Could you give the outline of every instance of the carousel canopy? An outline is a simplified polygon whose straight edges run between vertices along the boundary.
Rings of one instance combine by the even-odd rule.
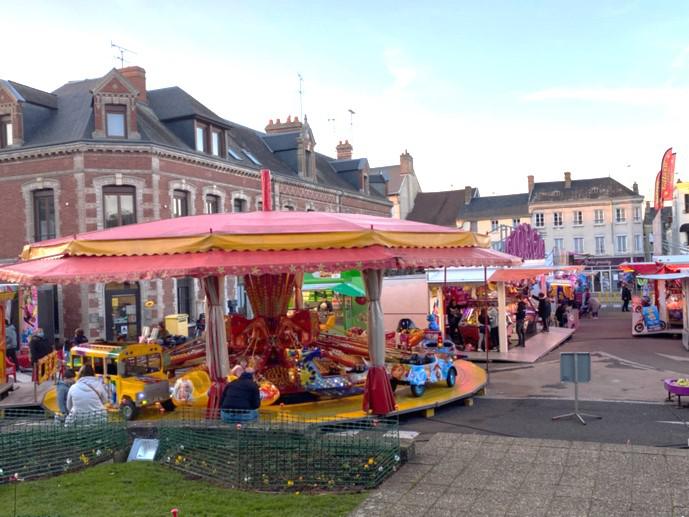
[[[248,212],[201,215],[161,220],[91,232],[26,245],[20,257],[25,260],[63,255],[78,256],[131,256],[206,252],[212,250],[235,251],[275,251],[309,249],[339,249],[362,248],[376,245],[398,248],[428,248],[489,247],[489,238],[485,235],[428,224],[383,217],[349,214],[313,212]]]
[[[253,212],[195,216],[157,221],[86,233],[27,245],[22,254],[24,261],[0,268],[0,280],[26,284],[56,283],[60,284],[129,281],[170,277],[310,272],[315,271],[344,271],[350,269],[399,269],[454,266],[506,266],[519,264],[522,259],[486,248],[487,238],[483,235],[420,223],[377,217],[346,214],[283,212]]]

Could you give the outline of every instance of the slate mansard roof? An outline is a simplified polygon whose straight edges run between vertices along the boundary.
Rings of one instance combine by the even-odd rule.
[[[529,203],[552,202],[562,202],[584,200],[590,200],[625,197],[636,196],[640,195],[637,193],[610,177],[602,178],[571,180],[571,186],[567,188],[564,181],[544,182],[538,182],[534,184],[534,188],[529,199]]]
[[[141,137],[137,140],[98,138],[99,142],[108,141],[122,145],[145,143],[157,144],[188,152],[197,153],[196,149],[170,129],[178,121],[198,119],[218,126],[226,130],[228,137],[228,146],[232,151],[221,159],[252,169],[268,168],[276,174],[298,178],[297,161],[297,139],[300,135],[299,131],[285,133],[267,134],[222,118],[182,89],[177,86],[147,91],[147,103],[137,102],[137,129]],[[103,78],[70,82],[49,93],[11,81],[0,81],[0,86],[5,86],[23,105],[24,138],[22,147],[36,147],[80,141],[93,141],[94,121],[92,90],[97,87]],[[350,160],[338,160],[316,152],[316,184],[361,194],[356,183],[348,180],[352,173],[369,166],[366,159]],[[387,203],[386,197],[378,190],[372,188],[369,197]],[[259,164],[254,163],[250,156],[255,157]],[[205,154],[209,158],[219,158]]]

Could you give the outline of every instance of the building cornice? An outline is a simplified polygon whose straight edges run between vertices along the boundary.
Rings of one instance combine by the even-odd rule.
[[[242,176],[260,179],[260,167],[256,169],[238,166],[233,163],[217,158],[158,144],[131,142],[123,143],[81,140],[70,142],[37,147],[24,147],[16,149],[8,149],[0,152],[0,163],[45,158],[90,152],[148,154],[162,158],[167,158]],[[331,195],[342,196],[387,207],[393,206],[387,199],[377,199],[354,192],[316,184],[299,178],[293,178],[277,172],[273,172],[274,181],[293,186]]]

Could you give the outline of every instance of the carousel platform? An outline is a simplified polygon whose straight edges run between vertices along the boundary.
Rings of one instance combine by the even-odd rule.
[[[44,396],[55,384],[51,381],[47,381],[38,386],[36,390],[36,398],[34,398],[34,385],[31,379],[31,375],[20,372],[17,375],[17,383],[14,383],[14,390],[11,384],[6,385],[8,390],[0,401],[0,409],[21,408],[26,408],[39,406]]]
[[[574,334],[574,329],[555,327],[551,327],[548,332],[540,332],[527,339],[525,347],[512,347],[507,353],[497,352],[488,352],[489,361],[500,362],[534,363],[554,349],[560,346]],[[486,352],[461,352],[466,355],[470,361],[479,362],[486,362]]]
[[[485,371],[478,366],[468,361],[459,360],[454,362],[458,373],[458,381],[453,388],[449,388],[443,383],[428,385],[425,394],[420,397],[414,397],[408,386],[399,386],[395,393],[399,409],[390,415],[399,415],[408,413],[423,412],[428,416],[433,416],[435,408],[455,402],[464,400],[482,392],[487,381]],[[367,416],[362,409],[362,395],[336,399],[280,406],[275,405],[260,409],[262,413],[272,412],[307,420],[313,419],[320,422],[329,418],[340,420],[345,419],[357,419]]]

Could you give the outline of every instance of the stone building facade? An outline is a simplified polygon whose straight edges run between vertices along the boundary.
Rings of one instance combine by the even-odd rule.
[[[145,71],[137,66],[109,72],[99,79],[70,82],[50,93],[10,81],[0,80],[0,202],[4,209],[4,230],[0,245],[0,261],[13,262],[25,243],[132,223],[206,213],[261,210],[260,169],[267,168],[273,172],[273,208],[277,210],[340,212],[391,216],[391,202],[369,185],[367,160],[340,160],[315,152],[316,141],[306,120],[271,121],[262,132],[223,119],[178,87],[147,91]],[[84,327],[90,337],[113,339],[122,334],[135,339],[143,325],[153,325],[166,314],[188,313],[193,320],[202,310],[202,295],[194,278],[121,284],[44,287],[38,321],[61,337],[70,335],[76,327]],[[243,305],[241,280],[227,279],[226,295],[235,305]]]

